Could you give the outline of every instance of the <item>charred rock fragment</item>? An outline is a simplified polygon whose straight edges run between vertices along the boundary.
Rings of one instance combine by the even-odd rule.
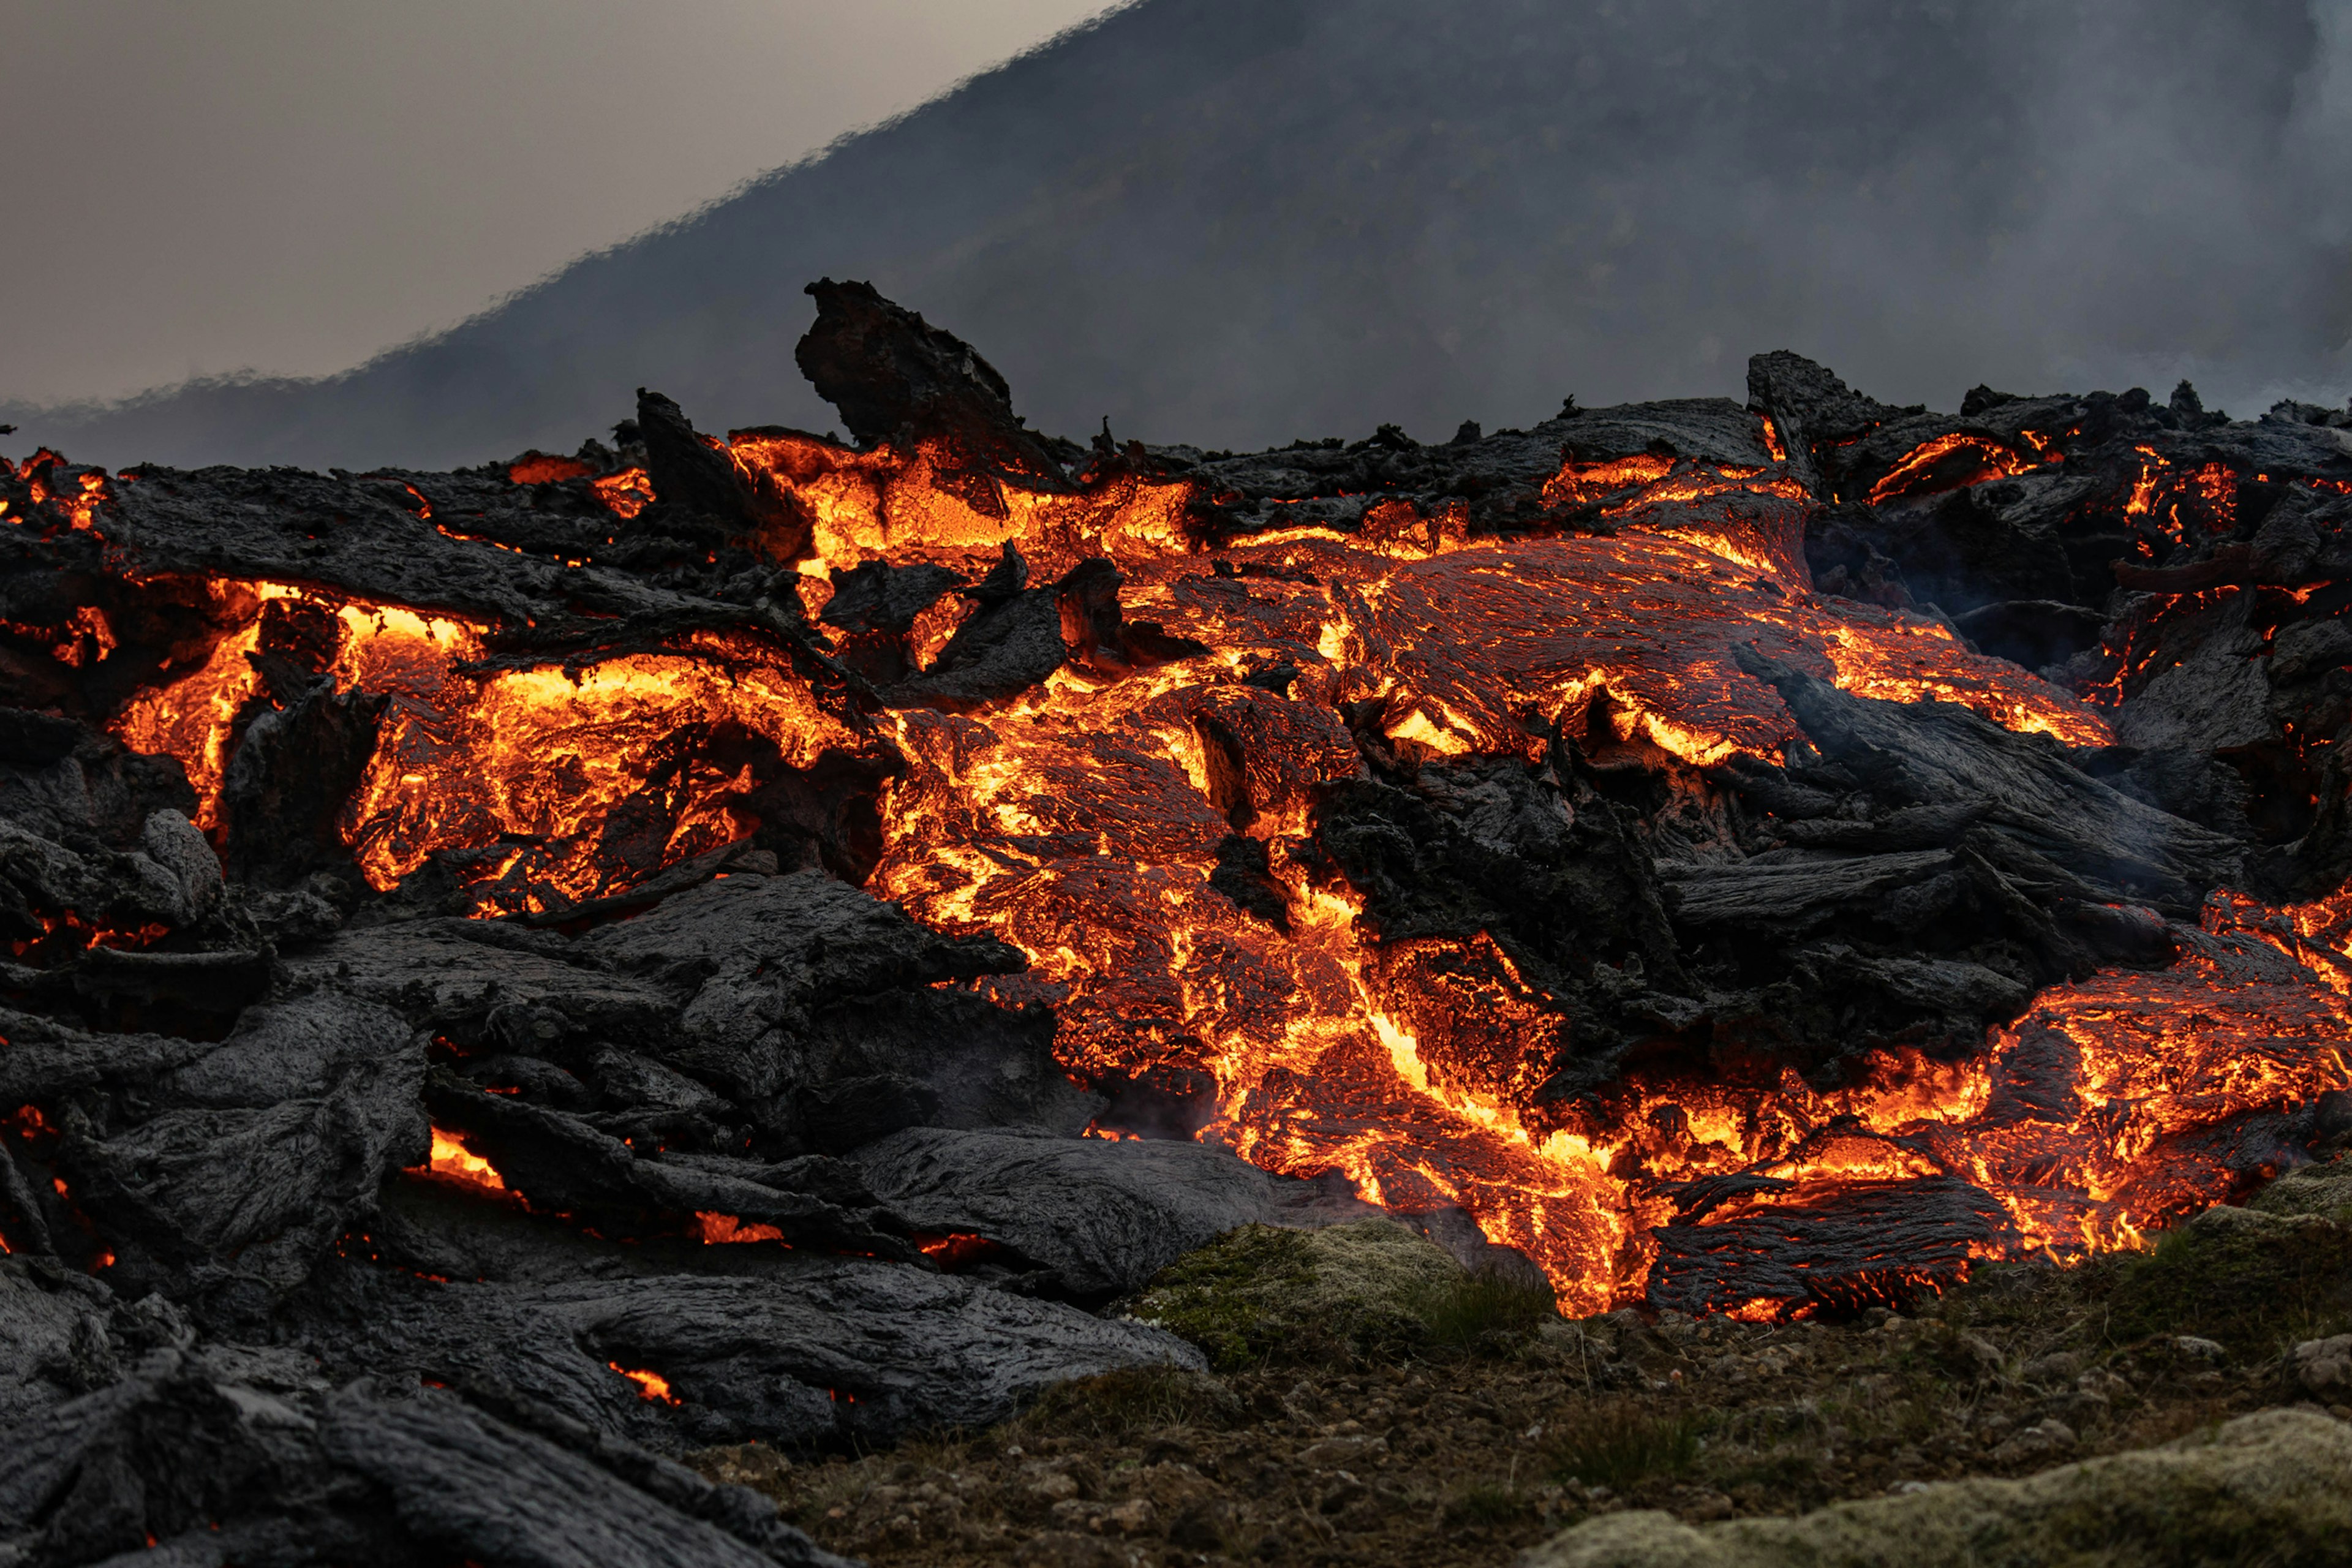
[[[1080,1300],[1100,1300],[1139,1289],[1175,1258],[1244,1224],[1308,1226],[1342,1221],[1373,1212],[1352,1198],[1334,1198],[1310,1182],[1266,1174],[1220,1147],[1182,1141],[1056,1139],[1033,1132],[923,1131],[906,1131],[862,1149],[854,1158],[865,1178],[922,1230],[989,1237],[1026,1287]]]
[[[1007,699],[1045,680],[1068,658],[1060,593],[1053,588],[1028,589],[1028,566],[1016,547],[1008,541],[999,563],[965,595],[977,607],[941,649],[936,661],[923,673],[898,685],[888,695],[893,704],[968,710]]]
[[[1209,885],[1244,910],[1280,931],[1290,928],[1287,903],[1281,886],[1273,879],[1270,855],[1264,842],[1239,833],[1227,835],[1218,845],[1216,868],[1209,876]],[[1222,759],[1229,754],[1222,746],[1208,754]],[[1233,775],[1240,774],[1236,764],[1231,768]]]
[[[1832,1198],[1774,1202],[1790,1185],[1767,1179],[1692,1194],[1680,1219],[1658,1229],[1661,1257],[1652,1276],[1648,1299],[1656,1307],[1698,1315],[1734,1309],[1748,1300],[1803,1300],[1818,1308],[1854,1310],[1878,1302],[1907,1302],[1924,1289],[1962,1279],[1970,1257],[2002,1241],[2010,1230],[2007,1215],[1989,1194],[1951,1178],[1929,1178],[1899,1184],[1856,1184],[1840,1189]]]
[[[770,559],[790,560],[800,554],[807,543],[810,523],[805,507],[763,471],[747,472],[723,449],[705,440],[671,398],[638,388],[636,426],[646,450],[647,472],[657,510],[642,516],[647,531],[660,525],[693,527],[696,518],[715,530],[714,542],[722,543],[755,540]]]
[[[1748,374],[1748,404],[1772,423],[1780,443],[1801,478],[1811,488],[1819,485],[1818,449],[1853,440],[1891,419],[1917,410],[1896,409],[1853,391],[1827,368],[1784,350],[1751,357]]]
[[[795,362],[818,393],[837,408],[853,437],[867,445],[892,440],[911,445],[928,437],[940,440],[961,462],[1038,487],[1058,489],[1066,483],[1059,464],[1012,411],[1011,391],[1003,377],[969,344],[884,298],[868,283],[824,279],[807,286],[818,307],[818,318],[795,348]]]
[[[840,657],[862,676],[877,686],[891,686],[915,674],[908,638],[919,617],[961,581],[956,573],[929,563],[896,568],[886,561],[873,561],[835,574],[833,594],[821,616],[823,622],[844,632]]]
[[[257,655],[257,661],[274,707],[248,721],[223,779],[220,804],[229,872],[237,879],[264,888],[286,888],[316,870],[349,868],[352,857],[336,834],[337,820],[376,749],[378,721],[389,698],[337,690],[331,677],[310,677],[271,656]]]
[[[1316,814],[1317,840],[1349,880],[1368,897],[1367,915],[1390,941],[1433,935],[1491,934],[1541,986],[1562,988],[1597,962],[1615,965],[1637,959],[1662,982],[1672,983],[1678,968],[1649,856],[1624,831],[1615,808],[1587,784],[1570,795],[1551,770],[1472,763],[1421,769],[1406,788],[1362,780],[1331,788]]]
[[[919,1256],[901,1223],[864,1194],[847,1194],[848,1203],[797,1190],[802,1172],[744,1160],[681,1152],[676,1159],[640,1160],[629,1142],[598,1128],[585,1116],[505,1097],[438,1071],[426,1087],[425,1102],[436,1121],[492,1161],[506,1185],[536,1208],[571,1215],[616,1235],[645,1235],[688,1226],[698,1214],[721,1214],[784,1242],[908,1262]],[[643,1137],[706,1131],[677,1112],[694,1110],[698,1100],[718,1112],[724,1105],[706,1091],[636,1122]],[[608,1055],[603,1079],[617,1088],[623,1080]]]

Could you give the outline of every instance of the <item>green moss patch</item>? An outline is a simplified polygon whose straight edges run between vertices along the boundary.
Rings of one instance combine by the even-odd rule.
[[[1493,1276],[1469,1274],[1436,1245],[1395,1222],[1375,1217],[1312,1232],[1246,1226],[1180,1259],[1153,1279],[1130,1306],[1133,1316],[1162,1326],[1201,1347],[1217,1370],[1230,1372],[1273,1364],[1376,1363],[1429,1352],[1476,1351],[1521,1339],[1555,1313],[1548,1291]]]
[[[2302,1166],[2279,1178],[2249,1201],[2246,1206],[2252,1211],[2286,1215],[2310,1215],[2352,1223],[2352,1158],[2341,1158],[2329,1162]]]

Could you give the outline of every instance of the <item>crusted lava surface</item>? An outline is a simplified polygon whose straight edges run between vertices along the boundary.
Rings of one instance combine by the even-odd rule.
[[[826,1561],[761,1494],[679,1468],[677,1455],[753,1443],[803,1458],[1002,1424],[1071,1379],[1197,1373],[1197,1345],[1112,1310],[1186,1254],[1246,1224],[1310,1230],[1382,1211],[1580,1317],[1627,1311],[1778,1331],[1928,1303],[1990,1262],[2062,1264],[2121,1251],[2293,1169],[2351,1122],[2352,414],[2295,404],[2232,422],[2194,395],[1968,395],[1958,416],[1881,405],[1790,353],[1751,362],[1748,396],[1604,407],[1426,446],[1396,430],[1247,455],[1039,435],[972,347],[861,285],[824,282],[799,360],[858,444],[775,427],[709,435],[650,389],[607,441],[453,473],[82,468],[50,451],[0,468],[0,1550],[69,1564],[159,1542],[192,1563]]]

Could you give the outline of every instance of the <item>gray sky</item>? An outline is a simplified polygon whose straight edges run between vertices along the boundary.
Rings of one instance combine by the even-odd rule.
[[[388,345],[457,321],[572,258],[685,213],[1106,9],[1106,0],[0,0],[0,45],[11,61],[0,116],[13,233],[0,251],[0,397],[37,401],[118,395],[196,375],[245,370],[313,375],[344,369]]]

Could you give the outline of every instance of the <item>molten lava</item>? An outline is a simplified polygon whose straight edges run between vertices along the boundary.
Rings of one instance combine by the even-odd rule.
[[[1917,493],[1943,492],[1990,479],[2014,476],[2039,466],[2040,458],[2024,457],[1999,442],[1967,434],[1951,434],[1936,437],[1911,451],[1873,486],[1866,499],[1874,506]]]
[[[507,1184],[489,1162],[473,1153],[453,1135],[435,1127],[432,1132],[432,1148],[425,1172],[487,1193],[506,1194],[509,1190]]]
[[[726,1245],[763,1242],[782,1242],[782,1232],[773,1226],[745,1222],[734,1215],[709,1212],[698,1212],[695,1215],[697,1237],[705,1245]]]
[[[2002,1211],[1972,1256],[2113,1248],[2233,1191],[2240,1179],[2200,1139],[2251,1107],[2301,1103],[2352,1084],[2343,963],[2330,990],[2299,981],[2287,947],[2352,961],[2352,895],[2273,919],[2221,899],[2169,969],[2104,972],[2050,990],[1967,1061],[1889,1047],[1843,1088],[1820,1089],[1788,1069],[1759,1079],[1633,1074],[1600,1100],[1542,1113],[1525,1073],[1550,1059],[1561,1018],[1491,938],[1377,937],[1360,895],[1307,852],[1316,802],[1379,747],[1398,760],[1510,759],[1538,766],[1563,736],[1654,756],[1698,811],[1712,764],[1784,759],[1803,739],[1782,697],[1734,656],[1747,647],[1864,698],[1958,703],[2006,728],[2094,748],[2116,738],[2099,709],[2006,661],[1974,653],[1941,620],[1815,594],[1802,551],[1808,500],[1768,420],[1769,468],[1644,456],[1561,467],[1540,496],[1566,521],[1549,531],[1470,538],[1456,513],[1372,501],[1354,531],[1318,523],[1204,537],[1198,486],[1118,466],[1070,490],[1034,489],[961,470],[944,448],[849,447],[793,433],[746,432],[729,448],[737,465],[792,497],[812,542],[793,558],[812,612],[862,563],[937,563],[976,582],[1013,542],[1040,582],[1103,557],[1120,574],[1119,612],[1160,638],[1151,658],[1080,655],[1019,695],[972,712],[914,705],[856,714],[816,688],[775,640],[751,630],[689,630],[661,648],[540,664],[491,655],[489,625],[273,582],[206,583],[222,633],[201,662],[132,699],[113,727],[134,748],[184,758],[209,828],[236,727],[266,696],[254,659],[273,602],[325,612],[335,684],[387,698],[376,746],[339,830],[379,890],[440,859],[484,914],[560,912],[753,835],[769,780],[880,745],[893,752],[870,888],[939,930],[1001,937],[1030,962],[990,994],[1055,1006],[1062,1061],[1083,1080],[1185,1068],[1213,1081],[1206,1136],[1276,1172],[1343,1171],[1364,1197],[1405,1211],[1456,1205],[1545,1266],[1568,1309],[1594,1311],[1641,1295],[1670,1225],[1727,1235],[1767,1201],[1781,1212],[1913,1184],[1972,1184]],[[2236,480],[2218,464],[2180,474],[2150,447],[2123,514],[2176,540],[2225,530]],[[1916,448],[1870,491],[1875,503],[2022,472],[2044,460],[1977,436],[1948,436]],[[1268,906],[1253,912],[1211,883],[1236,837],[1264,858]],[[975,612],[952,595],[917,618],[905,651],[921,669]],[[436,1130],[429,1171],[488,1192],[506,1190],[490,1164]],[[592,481],[616,518],[635,518],[653,492],[637,468]],[[782,1239],[775,1227],[703,1212],[695,1234],[713,1246]],[[584,478],[576,460],[532,457],[509,470],[521,486]],[[1740,1317],[1810,1309],[1778,1295],[1717,1300]],[[1703,1210],[1685,1204],[1694,1184],[1738,1177],[1746,1186]],[[671,1398],[659,1376],[614,1365],[652,1398]],[[949,1237],[925,1250],[961,1257],[977,1238]]]
[[[646,1400],[676,1405],[681,1402],[672,1394],[668,1381],[657,1373],[649,1371],[626,1369],[614,1361],[607,1363],[610,1369],[636,1385],[640,1396]]]

